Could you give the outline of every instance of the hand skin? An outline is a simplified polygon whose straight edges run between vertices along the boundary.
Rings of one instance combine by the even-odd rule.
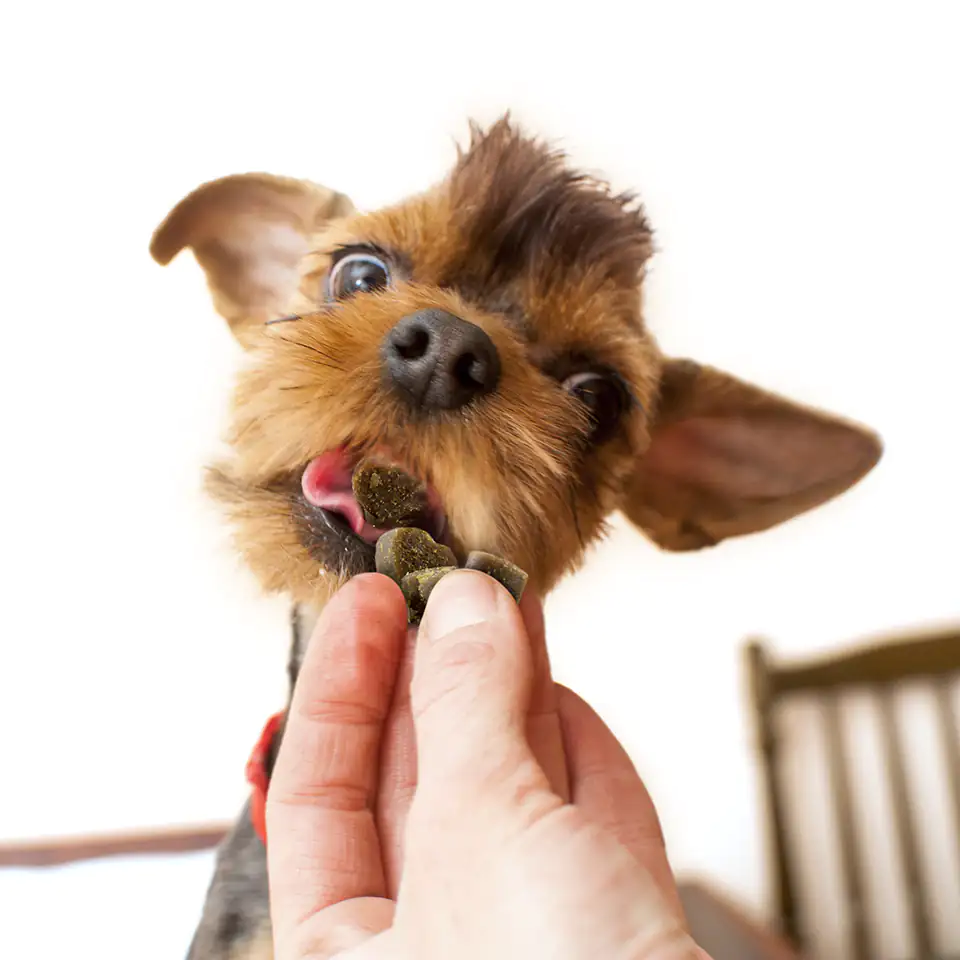
[[[375,573],[352,579],[324,609],[303,663],[267,800],[268,863],[276,960],[704,960],[709,960],[688,935],[654,807],[623,747],[587,704],[551,679],[546,652],[542,608],[536,597],[525,595],[519,607],[500,584],[480,572],[456,571],[435,587],[419,630],[408,630],[402,593],[392,581]]]

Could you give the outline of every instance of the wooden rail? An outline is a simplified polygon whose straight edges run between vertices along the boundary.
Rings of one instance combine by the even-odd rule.
[[[0,841],[0,867],[46,867],[108,857],[128,855],[158,855],[199,851],[216,848],[233,825],[225,823],[213,823],[107,834],[46,838],[34,840]]]

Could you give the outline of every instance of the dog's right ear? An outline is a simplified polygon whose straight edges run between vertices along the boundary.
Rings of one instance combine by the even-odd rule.
[[[183,248],[190,247],[203,270],[217,311],[226,319],[238,340],[247,347],[255,341],[263,323],[284,314],[298,287],[301,260],[311,247],[311,237],[328,222],[353,212],[353,206],[348,197],[312,182],[254,173],[231,176],[205,183],[178,202],[155,231],[150,244],[151,256],[162,265],[168,264]]]

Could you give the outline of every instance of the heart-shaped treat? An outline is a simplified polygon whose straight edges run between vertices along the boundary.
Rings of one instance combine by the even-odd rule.
[[[383,534],[377,541],[375,556],[376,570],[401,584],[406,575],[423,569],[457,566],[457,560],[452,550],[444,545],[438,543],[424,530],[408,527],[398,527]]]

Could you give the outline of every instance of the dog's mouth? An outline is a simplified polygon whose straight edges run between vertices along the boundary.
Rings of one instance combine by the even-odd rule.
[[[325,453],[311,460],[304,469],[301,478],[302,501],[307,513],[306,519],[311,530],[311,551],[322,564],[345,568],[352,573],[374,569],[375,544],[379,537],[392,527],[376,527],[369,523],[353,491],[353,474],[361,459],[360,454],[347,448],[339,448]],[[423,477],[417,477],[427,485],[427,504],[425,510],[407,524],[424,529],[437,541],[449,545],[446,517],[438,493]],[[414,475],[401,460],[388,451],[378,450],[371,457],[384,465],[396,466]]]

